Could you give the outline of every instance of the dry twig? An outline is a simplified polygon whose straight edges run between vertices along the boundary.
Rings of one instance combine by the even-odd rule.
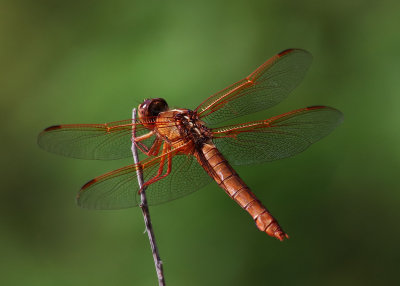
[[[141,168],[137,168],[137,176],[139,188],[141,189],[141,203],[140,205],[144,219],[145,223],[146,229],[151,247],[154,261],[159,283],[159,285],[165,286],[165,281],[163,271],[163,266],[158,251],[153,230],[145,192],[147,188],[143,188],[143,174]],[[134,141],[136,131],[135,128],[135,124],[132,124],[132,153],[135,164],[138,164],[139,160],[136,145]],[[134,108],[132,112],[132,123],[136,122],[136,108]]]

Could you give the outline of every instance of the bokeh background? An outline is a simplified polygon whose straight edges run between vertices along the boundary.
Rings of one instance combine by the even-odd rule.
[[[1,124],[0,279],[2,285],[157,285],[152,257],[139,208],[117,211],[89,211],[78,208],[73,200],[81,185],[96,176],[132,162],[128,160],[106,162],[68,159],[44,152],[36,144],[37,135],[44,127],[61,123],[101,123],[129,118],[133,107],[146,97],[165,97],[171,106],[193,108],[209,95],[246,76],[267,59],[283,49],[297,47],[309,50],[314,55],[314,62],[305,80],[284,103],[265,112],[254,115],[251,119],[264,118],[297,108],[313,105],[328,105],[340,109],[345,115],[344,123],[329,136],[296,157],[256,166],[242,167],[236,169],[292,237],[283,244],[258,231],[250,217],[213,184],[187,197],[150,209],[168,285],[393,285],[399,282],[400,257],[399,242],[400,196],[399,191],[400,137],[398,124],[400,120],[400,46],[399,21],[400,1],[322,1],[66,1],[5,1],[0,3],[0,112]]]

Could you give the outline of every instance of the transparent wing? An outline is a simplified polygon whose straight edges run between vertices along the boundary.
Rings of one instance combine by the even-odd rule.
[[[80,207],[91,209],[120,209],[138,206],[140,203],[139,189],[136,172],[138,165],[130,165],[103,175],[92,180],[83,186],[77,197],[77,202]],[[176,199],[189,194],[201,188],[212,181],[212,180],[198,163],[193,155],[175,155],[172,159],[172,171],[168,176],[152,184],[147,188],[146,193],[147,200],[149,205],[155,205]],[[144,181],[147,181],[156,175],[160,167],[162,161],[160,156],[149,160],[145,160],[141,162],[142,166]],[[163,169],[165,174],[168,165],[165,159]]]
[[[310,53],[304,50],[298,49],[290,49],[284,51],[273,57],[266,62],[246,78],[207,98],[196,110],[201,118],[210,125],[214,125],[227,120],[269,108],[277,104],[286,98],[291,91],[300,83],[311,63],[312,57]]]
[[[131,149],[132,124],[132,119],[102,124],[78,124],[56,125],[47,128],[38,135],[38,145],[45,150],[50,152],[69,157],[84,159],[91,159],[106,160],[119,159],[132,156]],[[136,132],[137,137],[149,132],[141,122],[137,120],[135,124]],[[171,124],[171,122],[160,123],[160,129],[162,126],[167,127]]]
[[[212,179],[201,166],[193,155],[178,155],[173,157],[172,164],[172,172],[165,178],[149,186],[148,190],[146,192],[146,196],[150,205],[155,205],[170,201],[192,193],[200,189],[213,181]],[[140,196],[137,196],[137,200],[140,200]]]
[[[313,143],[328,135],[332,131],[342,122],[343,116],[341,112],[333,108],[322,106],[315,106],[296,110],[265,120],[252,122],[212,129],[215,144],[224,156],[233,164],[240,165],[270,161],[292,156],[303,151]]]

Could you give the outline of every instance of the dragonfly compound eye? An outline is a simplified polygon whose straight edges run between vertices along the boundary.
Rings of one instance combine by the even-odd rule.
[[[159,114],[159,113],[169,110],[167,102],[163,99],[162,98],[158,98],[156,99],[152,99],[149,105],[148,104],[148,109],[147,111],[149,116],[158,116]]]
[[[161,98],[157,98],[155,99],[145,99],[142,104],[139,105],[139,115],[141,118],[150,117],[154,117],[158,116],[159,113],[169,110],[167,102],[163,99]]]

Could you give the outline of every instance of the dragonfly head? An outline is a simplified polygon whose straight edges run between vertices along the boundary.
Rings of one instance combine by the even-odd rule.
[[[143,122],[155,121],[156,117],[162,112],[169,110],[169,108],[167,102],[162,98],[155,98],[153,99],[146,99],[139,105],[138,110],[139,119]]]
[[[166,111],[169,109],[167,102],[164,99],[160,98],[156,98],[154,99],[146,99],[140,104],[138,109],[140,118],[141,117],[157,117],[159,113]]]

